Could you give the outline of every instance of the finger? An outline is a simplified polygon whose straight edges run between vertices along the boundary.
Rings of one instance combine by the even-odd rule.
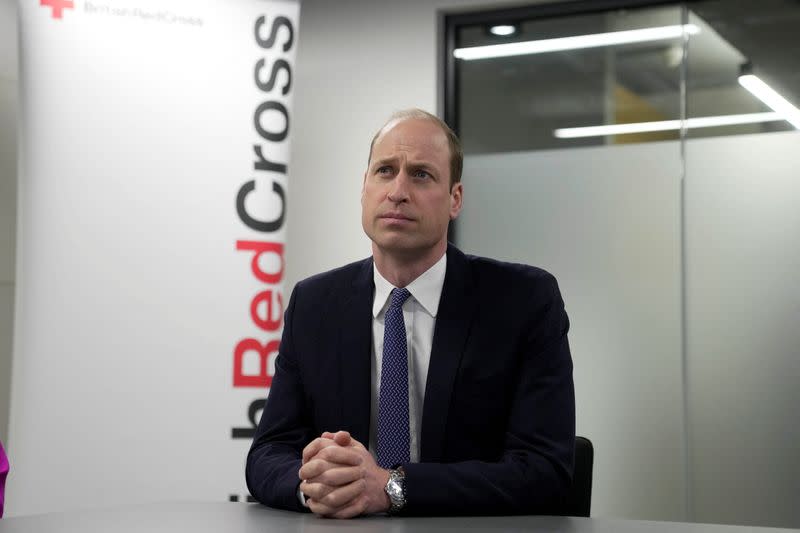
[[[351,442],[351,436],[349,432],[345,431],[339,431],[332,437],[335,442],[341,446],[349,446]]]
[[[333,487],[341,486],[366,477],[366,469],[362,466],[356,466],[354,467],[340,467],[328,469],[317,476],[306,478],[309,483],[319,483]]]
[[[356,452],[352,449],[348,448],[331,447],[325,449],[315,456],[300,468],[298,474],[301,479],[307,480],[318,477],[328,470],[341,467],[360,467],[363,463],[363,458]]]
[[[302,481],[300,487],[301,492],[309,499],[316,501],[321,499],[337,487],[335,487],[324,485],[320,483],[315,483],[304,481]]]
[[[308,507],[315,515],[324,516],[329,516],[328,512],[328,508],[320,504],[315,500],[310,498],[305,501]]]
[[[298,472],[299,479],[308,480],[315,478],[332,469],[344,467],[362,467],[364,460],[359,454],[352,449],[346,448],[330,448],[324,450],[315,456],[305,464],[302,465]]]
[[[321,498],[315,501],[330,508],[332,513],[337,511],[335,510],[341,509],[351,504],[352,500],[363,494],[366,488],[366,480],[360,479],[351,483],[334,489]]]
[[[336,463],[340,465],[357,466],[363,463],[361,455],[351,448],[334,445],[325,448],[318,453],[314,458],[332,463]]]
[[[342,519],[350,518],[364,514],[366,511],[366,498],[362,497],[358,497],[347,506],[329,516],[333,518]]]
[[[320,438],[315,439],[308,444],[303,451],[303,462],[306,462],[319,452],[319,451],[328,446],[336,444],[330,439]]]
[[[307,462],[323,449],[327,447],[336,445],[332,439],[324,438],[317,438],[312,441],[304,448],[302,456],[302,463],[304,464]]]
[[[309,502],[313,501],[315,507],[311,509],[316,513],[329,516],[345,509],[355,503],[354,500],[363,494],[366,488],[366,481],[361,479],[347,485],[334,489],[318,499],[312,498]]]
[[[316,457],[311,460],[300,468],[299,475],[300,479],[305,480],[310,480],[318,477],[328,470],[342,466],[337,463],[330,462]]]
[[[305,464],[309,458],[313,457],[322,447],[321,438],[313,439],[303,450],[302,455],[302,463]]]
[[[321,438],[334,439],[335,434],[331,432],[327,432],[326,430],[321,436]]]

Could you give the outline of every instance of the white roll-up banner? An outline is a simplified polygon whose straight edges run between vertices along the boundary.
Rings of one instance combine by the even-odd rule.
[[[12,515],[165,500],[246,501],[244,462],[270,384],[283,324],[286,220],[294,68],[298,37],[299,4],[295,1],[235,0],[20,0],[20,135],[18,259],[9,451],[11,473],[6,492],[6,513]]]

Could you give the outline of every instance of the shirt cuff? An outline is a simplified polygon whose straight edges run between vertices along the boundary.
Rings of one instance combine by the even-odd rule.
[[[301,490],[299,485],[298,484],[297,492],[297,496],[299,501],[303,507],[307,508],[309,507],[306,501],[306,498],[304,494]]]

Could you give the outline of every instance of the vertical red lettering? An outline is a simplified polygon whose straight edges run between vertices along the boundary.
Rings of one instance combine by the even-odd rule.
[[[271,354],[277,354],[279,349],[280,341],[274,340],[265,345],[253,338],[248,338],[240,341],[237,345],[234,354],[233,387],[271,387],[272,376],[268,375],[268,362]],[[255,352],[259,359],[259,373],[252,375],[243,373],[243,364],[245,356],[248,352]]]
[[[285,264],[283,243],[236,240],[236,244],[237,250],[247,250],[256,252],[251,261],[251,269],[255,277],[261,281],[268,284],[277,284],[281,282],[283,275]],[[263,253],[273,253],[277,255],[279,259],[280,265],[278,272],[274,273],[264,272],[259,265],[259,259]]]
[[[250,306],[250,312],[252,320],[257,326],[265,331],[271,332],[279,329],[282,323],[283,307],[282,295],[279,291],[277,294],[277,299],[280,310],[277,319],[273,319],[273,290],[264,290],[256,295],[253,299]],[[258,307],[262,302],[266,302],[266,310],[263,317],[258,314]]]

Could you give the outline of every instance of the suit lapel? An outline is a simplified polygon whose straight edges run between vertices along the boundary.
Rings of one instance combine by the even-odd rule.
[[[450,245],[447,251],[447,268],[435,326],[424,401],[421,434],[421,447],[420,460],[424,462],[438,462],[442,461],[446,424],[453,385],[462,357],[476,307],[474,299],[469,297],[471,281],[468,261],[462,252]]]
[[[372,259],[367,259],[362,264],[352,284],[342,288],[346,293],[340,310],[339,321],[341,326],[338,352],[339,362],[338,366],[341,388],[338,392],[339,397],[341,428],[331,428],[332,432],[338,429],[348,430],[358,440],[367,447],[369,441],[370,393],[371,346],[373,287]],[[329,316],[324,320],[336,321],[337,316]]]

